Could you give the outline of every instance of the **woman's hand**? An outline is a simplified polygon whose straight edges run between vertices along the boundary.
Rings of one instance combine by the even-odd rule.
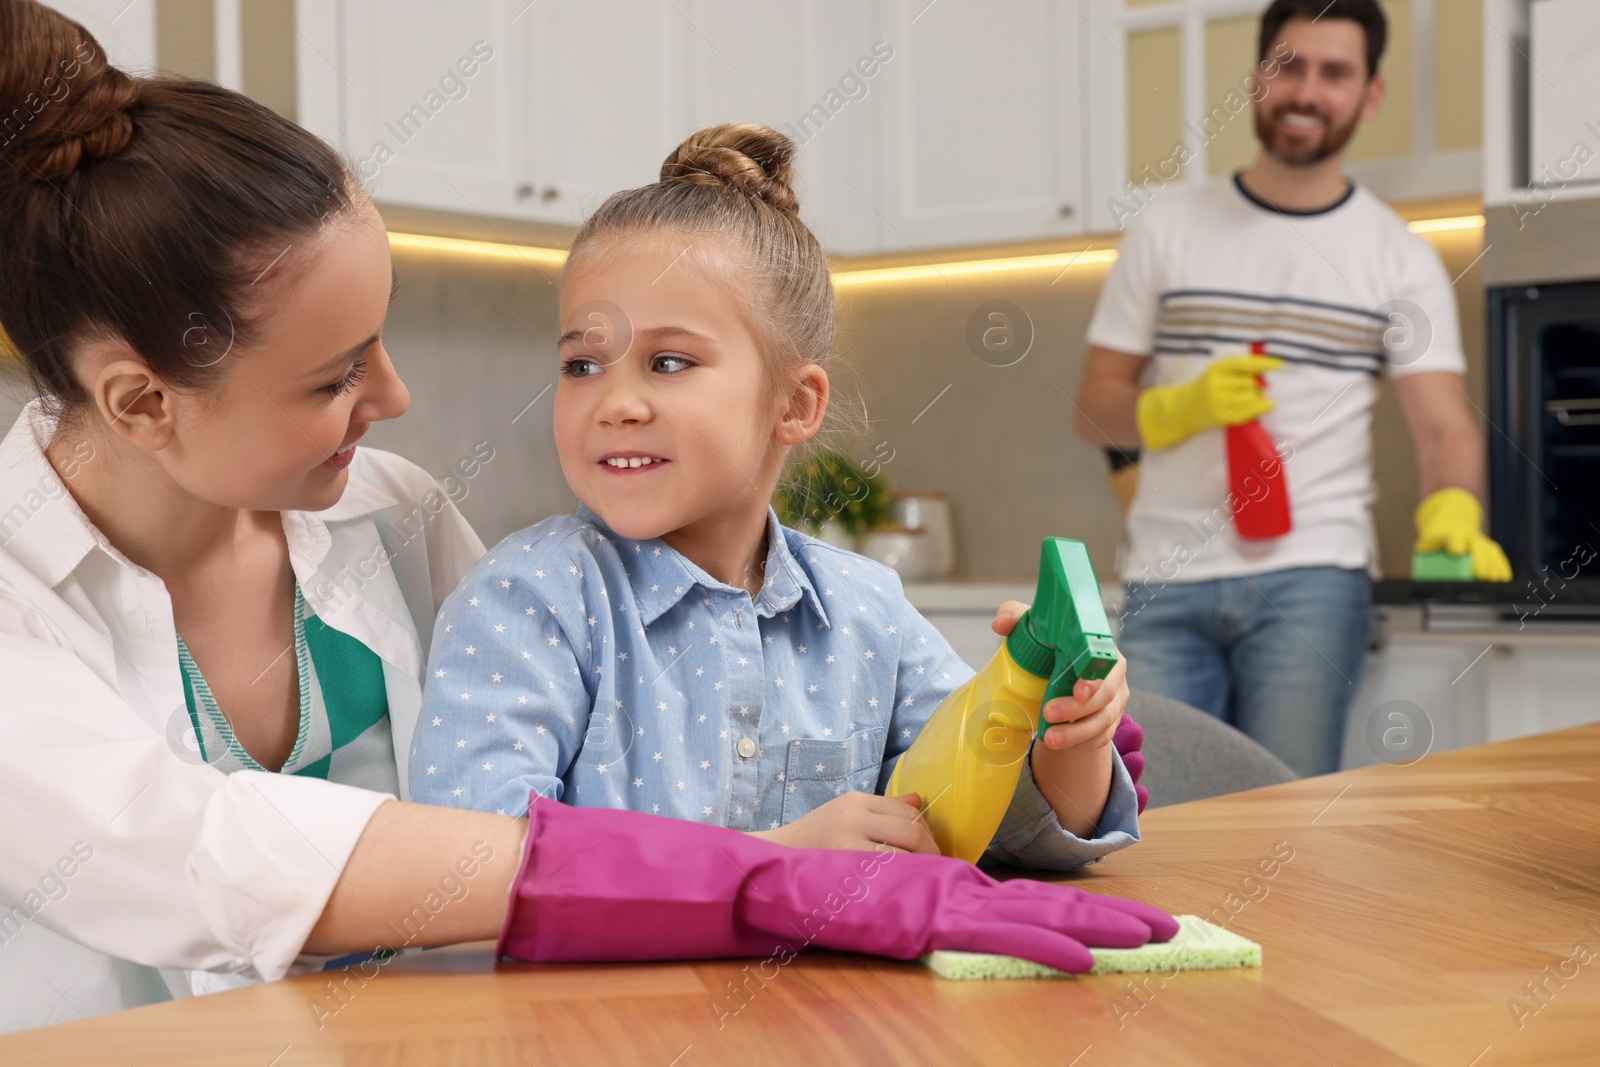
[[[1078,680],[1071,695],[1051,699],[1042,709],[1046,721],[1055,724],[1047,729],[1041,741],[1049,749],[1091,752],[1111,743],[1130,695],[1125,658],[1119,654],[1116,663],[1104,680]],[[1000,605],[991,628],[1000,636],[1008,636],[1028,606],[1018,601],[1008,601]]]
[[[752,832],[753,836],[796,848],[822,848],[873,851],[886,844],[895,850],[938,855],[939,850],[921,814],[920,797],[915,793],[886,797],[860,792],[849,792],[831,800],[802,817],[778,829]]]

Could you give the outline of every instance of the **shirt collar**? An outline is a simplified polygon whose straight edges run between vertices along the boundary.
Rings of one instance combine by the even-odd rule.
[[[296,512],[319,520],[325,524],[348,521],[366,517],[384,509],[397,506],[397,499],[384,492],[371,483],[351,476],[347,481],[346,487],[339,500],[332,506],[319,512]]]
[[[398,504],[397,500],[370,483],[355,477],[361,460],[359,455],[351,467],[345,490],[334,505],[321,511],[284,511],[282,516],[291,557],[295,561],[297,574],[311,575],[321,567],[333,544],[329,525],[360,519]]]
[[[60,583],[96,548],[141,574],[144,570],[131,562],[91,523],[43,452],[55,433],[57,423],[39,399],[27,405],[0,445],[0,547],[52,587]],[[351,477],[338,503],[320,512],[283,512],[291,552],[309,557],[313,568],[325,557],[331,542],[326,525],[364,517],[396,504],[396,500],[366,481]]]
[[[616,535],[593,511],[580,503],[576,512],[580,520],[595,527],[617,547],[628,570],[643,625],[648,626],[687,595],[696,585],[712,590],[740,593],[745,591],[719,581],[659,538],[637,541]],[[793,607],[804,595],[824,627],[831,625],[810,577],[791,551],[786,532],[770,505],[767,518],[767,551],[764,586],[753,599],[758,616],[770,617]]]
[[[39,399],[28,403],[0,444],[0,546],[31,572],[54,588],[97,546],[127,562],[92,525],[45,456],[44,449],[55,433],[56,422]]]

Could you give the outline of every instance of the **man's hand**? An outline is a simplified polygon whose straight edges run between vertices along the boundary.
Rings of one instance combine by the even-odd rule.
[[[1443,552],[1458,556],[1470,555],[1473,563],[1474,577],[1480,581],[1509,582],[1512,578],[1512,569],[1501,545],[1481,532],[1482,508],[1474,494],[1460,488],[1443,488],[1429,495],[1416,509],[1415,516],[1418,534],[1414,549],[1419,552]]]
[[[1136,406],[1136,419],[1143,444],[1154,451],[1167,448],[1203,430],[1247,423],[1272,410],[1276,405],[1263,395],[1259,376],[1282,366],[1282,361],[1274,357],[1247,355],[1216,360],[1198,377],[1189,382],[1145,388],[1139,395]]]
[[[1484,494],[1484,447],[1461,373],[1425,370],[1392,378],[1394,389],[1416,446],[1419,492],[1423,499],[1415,514],[1418,536],[1414,550],[1421,552],[1439,551],[1471,556],[1475,580],[1509,582],[1514,575],[1501,546],[1482,533],[1482,498]]]
[[[802,817],[778,829],[752,832],[754,836],[795,848],[824,848],[873,851],[886,844],[896,850],[939,855],[939,849],[921,813],[920,797],[915,793],[886,797],[860,792],[849,792],[829,801]]]

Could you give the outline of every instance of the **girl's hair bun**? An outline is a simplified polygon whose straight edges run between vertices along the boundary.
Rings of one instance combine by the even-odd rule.
[[[660,181],[705,185],[726,185],[764,202],[786,215],[798,215],[798,202],[792,186],[795,145],[790,138],[767,126],[750,123],[727,123],[701,129],[684,141],[662,164]]]
[[[111,66],[97,42],[81,26],[30,0],[0,0],[0,39],[5,40],[8,54],[0,69],[0,112],[7,116],[5,166],[24,180],[60,180],[70,175],[83,163],[112,158],[126,149],[135,131],[131,111],[140,98],[140,81]]]

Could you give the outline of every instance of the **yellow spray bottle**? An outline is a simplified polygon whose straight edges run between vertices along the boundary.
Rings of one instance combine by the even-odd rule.
[[[1104,679],[1117,658],[1099,588],[1083,542],[1050,537],[1043,542],[1041,565],[1034,602],[986,667],[942,701],[909,749],[902,755],[888,785],[887,794],[919,793],[926,821],[943,854],[976,862],[989,844],[1011,802],[1032,737],[1048,728],[1041,709],[1044,702],[1070,693],[1078,679]]]

